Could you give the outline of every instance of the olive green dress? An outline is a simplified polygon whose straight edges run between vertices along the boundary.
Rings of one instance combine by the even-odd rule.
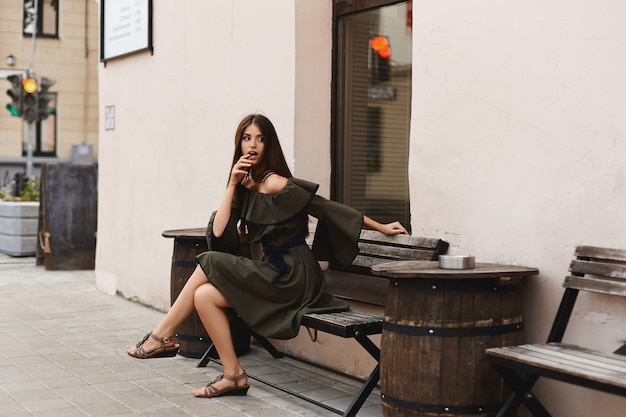
[[[212,283],[223,293],[238,314],[251,329],[262,336],[280,339],[288,339],[297,336],[302,317],[305,313],[343,311],[349,308],[347,304],[324,291],[324,275],[317,260],[325,260],[340,266],[348,266],[359,252],[357,244],[363,220],[362,214],[352,208],[316,195],[318,185],[301,179],[289,178],[284,189],[275,194],[264,194],[249,190],[242,186],[238,187],[237,207],[233,207],[230,220],[221,238],[217,238],[211,233],[215,212],[211,217],[207,231],[208,251],[197,256],[196,260]],[[237,226],[240,221],[247,229],[249,241],[263,243],[264,253],[262,260],[254,260],[243,256]],[[318,219],[312,250],[304,241],[308,228],[308,215]]]

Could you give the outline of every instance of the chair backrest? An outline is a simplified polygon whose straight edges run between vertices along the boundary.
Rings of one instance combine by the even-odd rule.
[[[587,246],[578,246],[573,254],[577,257],[570,264],[571,275],[566,276],[563,285],[565,289],[564,293],[547,340],[548,343],[555,342],[561,342],[569,322],[579,291],[587,291],[611,295],[626,296],[626,250]]]
[[[449,244],[441,239],[421,237],[409,235],[400,235],[386,236],[380,232],[369,230],[362,230],[359,241],[359,254],[353,262],[353,265],[368,268],[379,263],[391,261],[404,260],[420,260],[433,261],[438,260],[438,256],[447,252]]]
[[[573,274],[566,277],[563,286],[567,288],[621,296],[626,296],[626,250],[605,248],[589,246],[578,246],[575,252],[576,259],[571,262],[569,270]]]

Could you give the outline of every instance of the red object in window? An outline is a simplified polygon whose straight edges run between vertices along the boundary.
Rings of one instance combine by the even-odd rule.
[[[412,2],[408,2],[406,6],[407,7],[406,18],[406,25],[407,27],[412,29]]]
[[[391,51],[388,40],[385,36],[375,36],[370,39],[370,44],[371,48],[375,50],[381,58],[389,59],[391,55]]]

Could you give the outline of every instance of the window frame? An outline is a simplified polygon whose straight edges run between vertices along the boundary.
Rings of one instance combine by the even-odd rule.
[[[50,0],[24,0],[23,4],[23,8],[22,31],[24,37],[31,37],[33,36],[32,32],[27,32],[26,29],[27,10],[26,6],[29,1],[37,2],[37,14],[36,37],[38,38],[42,38],[59,39],[59,0],[56,0],[54,22],[54,26],[55,30],[53,34],[49,33],[43,33],[42,31],[44,23],[44,9],[43,7],[44,1],[52,1]]]
[[[341,71],[342,58],[344,49],[340,23],[340,19],[349,15],[406,2],[408,0],[336,0],[333,5],[332,30],[332,45],[333,49],[332,60],[331,105],[331,174],[330,195],[333,200],[342,201],[342,196],[345,195],[344,174],[346,165],[343,160],[347,157],[341,151],[344,146],[343,139],[339,137],[339,130],[344,119],[343,114],[346,110],[341,107],[343,88],[340,84],[342,78]],[[408,206],[408,219],[399,219],[410,232],[410,200]]]
[[[56,110],[58,106],[55,103],[54,107],[55,111],[43,120],[37,120],[35,123],[35,140],[33,146],[33,156],[38,157],[57,157],[58,139],[58,127],[57,112]],[[43,151],[42,146],[44,127],[43,123],[47,129],[52,129],[54,144],[52,151]],[[27,143],[28,137],[24,137],[23,144],[22,156],[27,156]],[[50,92],[49,94],[54,95],[54,99],[51,100],[51,102],[57,103],[58,97],[58,93],[54,92]]]

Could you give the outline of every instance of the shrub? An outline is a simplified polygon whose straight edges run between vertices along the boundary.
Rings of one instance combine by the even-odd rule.
[[[40,197],[40,183],[38,179],[34,178],[26,181],[21,191],[20,196],[15,196],[15,179],[9,182],[0,188],[0,200],[9,201],[39,201]]]

